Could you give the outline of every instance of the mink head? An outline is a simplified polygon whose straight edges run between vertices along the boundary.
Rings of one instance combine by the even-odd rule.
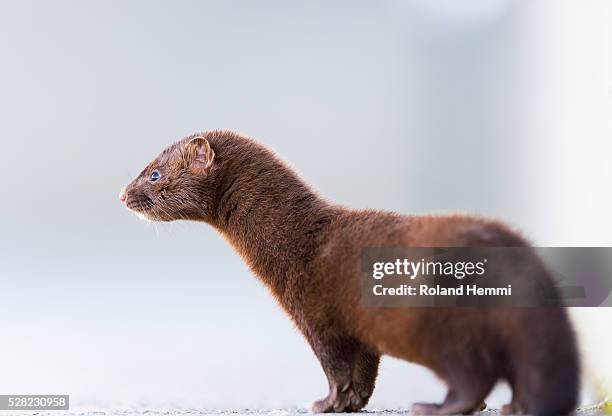
[[[194,220],[210,220],[214,207],[215,183],[214,178],[216,171],[215,153],[205,136],[197,135],[182,140],[172,145],[166,149],[154,160],[128,185],[121,191],[120,200],[139,217],[154,221],[170,221],[183,219]]]

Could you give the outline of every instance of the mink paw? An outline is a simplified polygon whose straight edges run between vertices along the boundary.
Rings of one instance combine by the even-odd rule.
[[[415,415],[436,415],[440,414],[441,405],[432,403],[414,403],[411,409],[410,414]]]
[[[472,413],[485,410],[487,406],[483,400],[473,411],[466,411],[464,412],[458,411],[451,407],[447,406],[443,404],[425,403],[416,403],[412,406],[411,411],[411,415],[443,415],[460,413],[463,414],[472,414]]]
[[[508,415],[515,415],[524,414],[523,410],[519,404],[514,402],[502,406],[500,413],[505,416]]]
[[[373,393],[374,389],[374,385],[372,382],[371,384],[359,383],[354,381],[353,388],[358,394],[362,401],[362,406],[360,407],[365,407],[369,401],[369,400]]]
[[[348,384],[341,389],[333,388],[330,392],[327,397],[314,403],[312,409],[314,413],[330,413],[353,412],[357,411],[364,407],[370,396],[365,391],[360,395],[354,388],[352,384]]]

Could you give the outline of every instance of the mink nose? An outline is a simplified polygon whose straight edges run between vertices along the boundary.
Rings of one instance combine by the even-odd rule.
[[[127,199],[127,195],[125,187],[121,189],[119,196],[119,200],[123,203],[125,204]]]

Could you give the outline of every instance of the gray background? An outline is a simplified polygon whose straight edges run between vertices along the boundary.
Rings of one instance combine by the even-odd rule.
[[[612,72],[608,6],[605,1],[517,1],[493,0],[443,1],[129,1],[4,1],[0,3],[0,138],[2,142],[0,228],[1,393],[69,393],[75,406],[305,406],[326,393],[326,381],[306,343],[239,259],[214,231],[201,224],[144,224],[117,201],[118,190],[167,144],[195,131],[226,127],[249,134],[274,148],[326,197],[353,207],[376,207],[408,213],[465,211],[504,218],[540,245],[609,245],[612,241],[610,181]],[[441,384],[424,368],[385,358],[372,407],[407,406],[414,400],[439,400],[445,392]],[[499,388],[490,402],[496,406],[509,397],[507,389]]]

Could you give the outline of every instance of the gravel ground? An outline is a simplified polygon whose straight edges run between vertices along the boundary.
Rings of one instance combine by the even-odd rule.
[[[56,411],[50,412],[24,412],[12,413],[0,411],[0,415],[20,415],[24,416],[28,415],[45,416],[303,416],[313,414],[305,409],[256,410],[250,409],[187,409],[167,410],[145,409],[140,410],[130,409],[128,410],[110,410],[78,411],[60,412]],[[368,416],[382,416],[409,415],[409,409],[374,409],[356,413],[353,415]],[[597,407],[593,407],[580,409],[576,412],[576,416],[591,416],[608,415],[612,414],[610,411],[606,412],[603,407]],[[496,415],[500,414],[498,410],[487,410],[476,414],[481,416]]]

